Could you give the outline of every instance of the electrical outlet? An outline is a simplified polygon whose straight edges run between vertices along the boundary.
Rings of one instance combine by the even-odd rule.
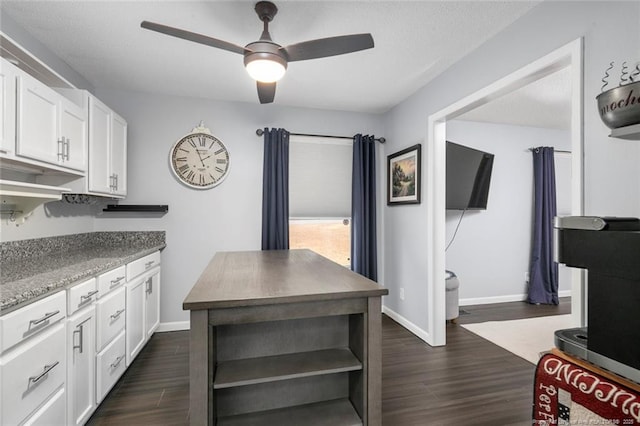
[[[400,299],[403,300],[405,299],[405,295],[404,288],[400,288]]]

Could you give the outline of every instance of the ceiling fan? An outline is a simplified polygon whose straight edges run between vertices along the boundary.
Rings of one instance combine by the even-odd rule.
[[[260,103],[272,103],[275,96],[276,82],[283,77],[289,62],[299,61],[320,58],[355,52],[374,47],[373,37],[368,33],[347,35],[311,40],[284,46],[273,42],[268,30],[268,26],[276,14],[278,9],[271,1],[260,1],[255,4],[255,10],[259,18],[263,23],[263,31],[259,40],[248,44],[244,47],[231,43],[196,33],[148,21],[142,21],[141,27],[147,29],[202,44],[218,48],[243,55],[245,66],[249,75],[257,81],[257,89]]]

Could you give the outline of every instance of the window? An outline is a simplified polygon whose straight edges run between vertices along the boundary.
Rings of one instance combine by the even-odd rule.
[[[290,248],[308,248],[342,265],[350,266],[351,181],[352,175],[352,141],[345,139],[338,139],[302,136],[291,136],[289,151],[289,205],[290,219],[289,224]]]

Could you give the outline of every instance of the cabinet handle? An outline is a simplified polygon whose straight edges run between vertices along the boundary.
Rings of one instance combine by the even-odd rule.
[[[65,152],[63,158],[67,161],[71,160],[70,159],[70,139],[68,138],[64,138],[65,140],[63,147],[65,148]]]
[[[155,262],[156,261],[152,260],[145,263],[145,269],[149,269]]]
[[[78,330],[74,330],[73,334],[75,335],[77,332],[79,335],[79,341],[78,345],[74,345],[72,349],[79,349],[79,353],[83,353],[83,334],[84,336],[83,329],[83,324],[81,324],[76,327],[80,329]]]
[[[125,312],[125,309],[120,309],[122,310],[115,311],[117,312],[113,314],[109,317],[114,320],[118,319],[120,315],[124,312]]]
[[[145,290],[147,294],[151,294],[153,291],[152,285],[153,283],[152,277],[151,277],[146,280],[146,290]]]
[[[87,303],[91,301],[93,296],[98,293],[98,290],[88,292],[86,295],[82,295],[80,298],[81,300],[79,304],[78,303],[78,307]]]
[[[114,183],[115,181],[114,187],[114,191],[117,191],[118,189],[118,174],[114,174]]]
[[[66,138],[62,137],[61,138],[57,140],[58,150],[57,154],[58,158],[58,161],[64,161],[64,147],[65,139]]]
[[[33,320],[30,321],[30,324],[37,325],[38,325],[46,321],[52,317],[60,313],[60,310],[58,310],[51,312],[47,313],[41,318]]]
[[[119,283],[126,277],[122,276],[110,281],[111,284],[110,285],[111,288],[119,284]]]
[[[126,356],[122,355],[120,356],[118,356],[110,366],[115,369],[115,368],[119,367],[118,366],[124,358]]]
[[[29,377],[29,382],[35,384],[43,378],[55,367],[60,363],[57,361],[52,364],[43,366],[45,367],[42,373],[36,376],[33,376]]]

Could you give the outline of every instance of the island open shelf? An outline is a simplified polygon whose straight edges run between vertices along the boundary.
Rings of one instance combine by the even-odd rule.
[[[191,425],[301,424],[295,419],[304,419],[303,424],[318,425],[381,425],[381,347],[380,298],[388,291],[375,283],[309,250],[287,250],[283,251],[225,252],[216,254],[185,300],[183,307],[191,311],[190,376]]]

